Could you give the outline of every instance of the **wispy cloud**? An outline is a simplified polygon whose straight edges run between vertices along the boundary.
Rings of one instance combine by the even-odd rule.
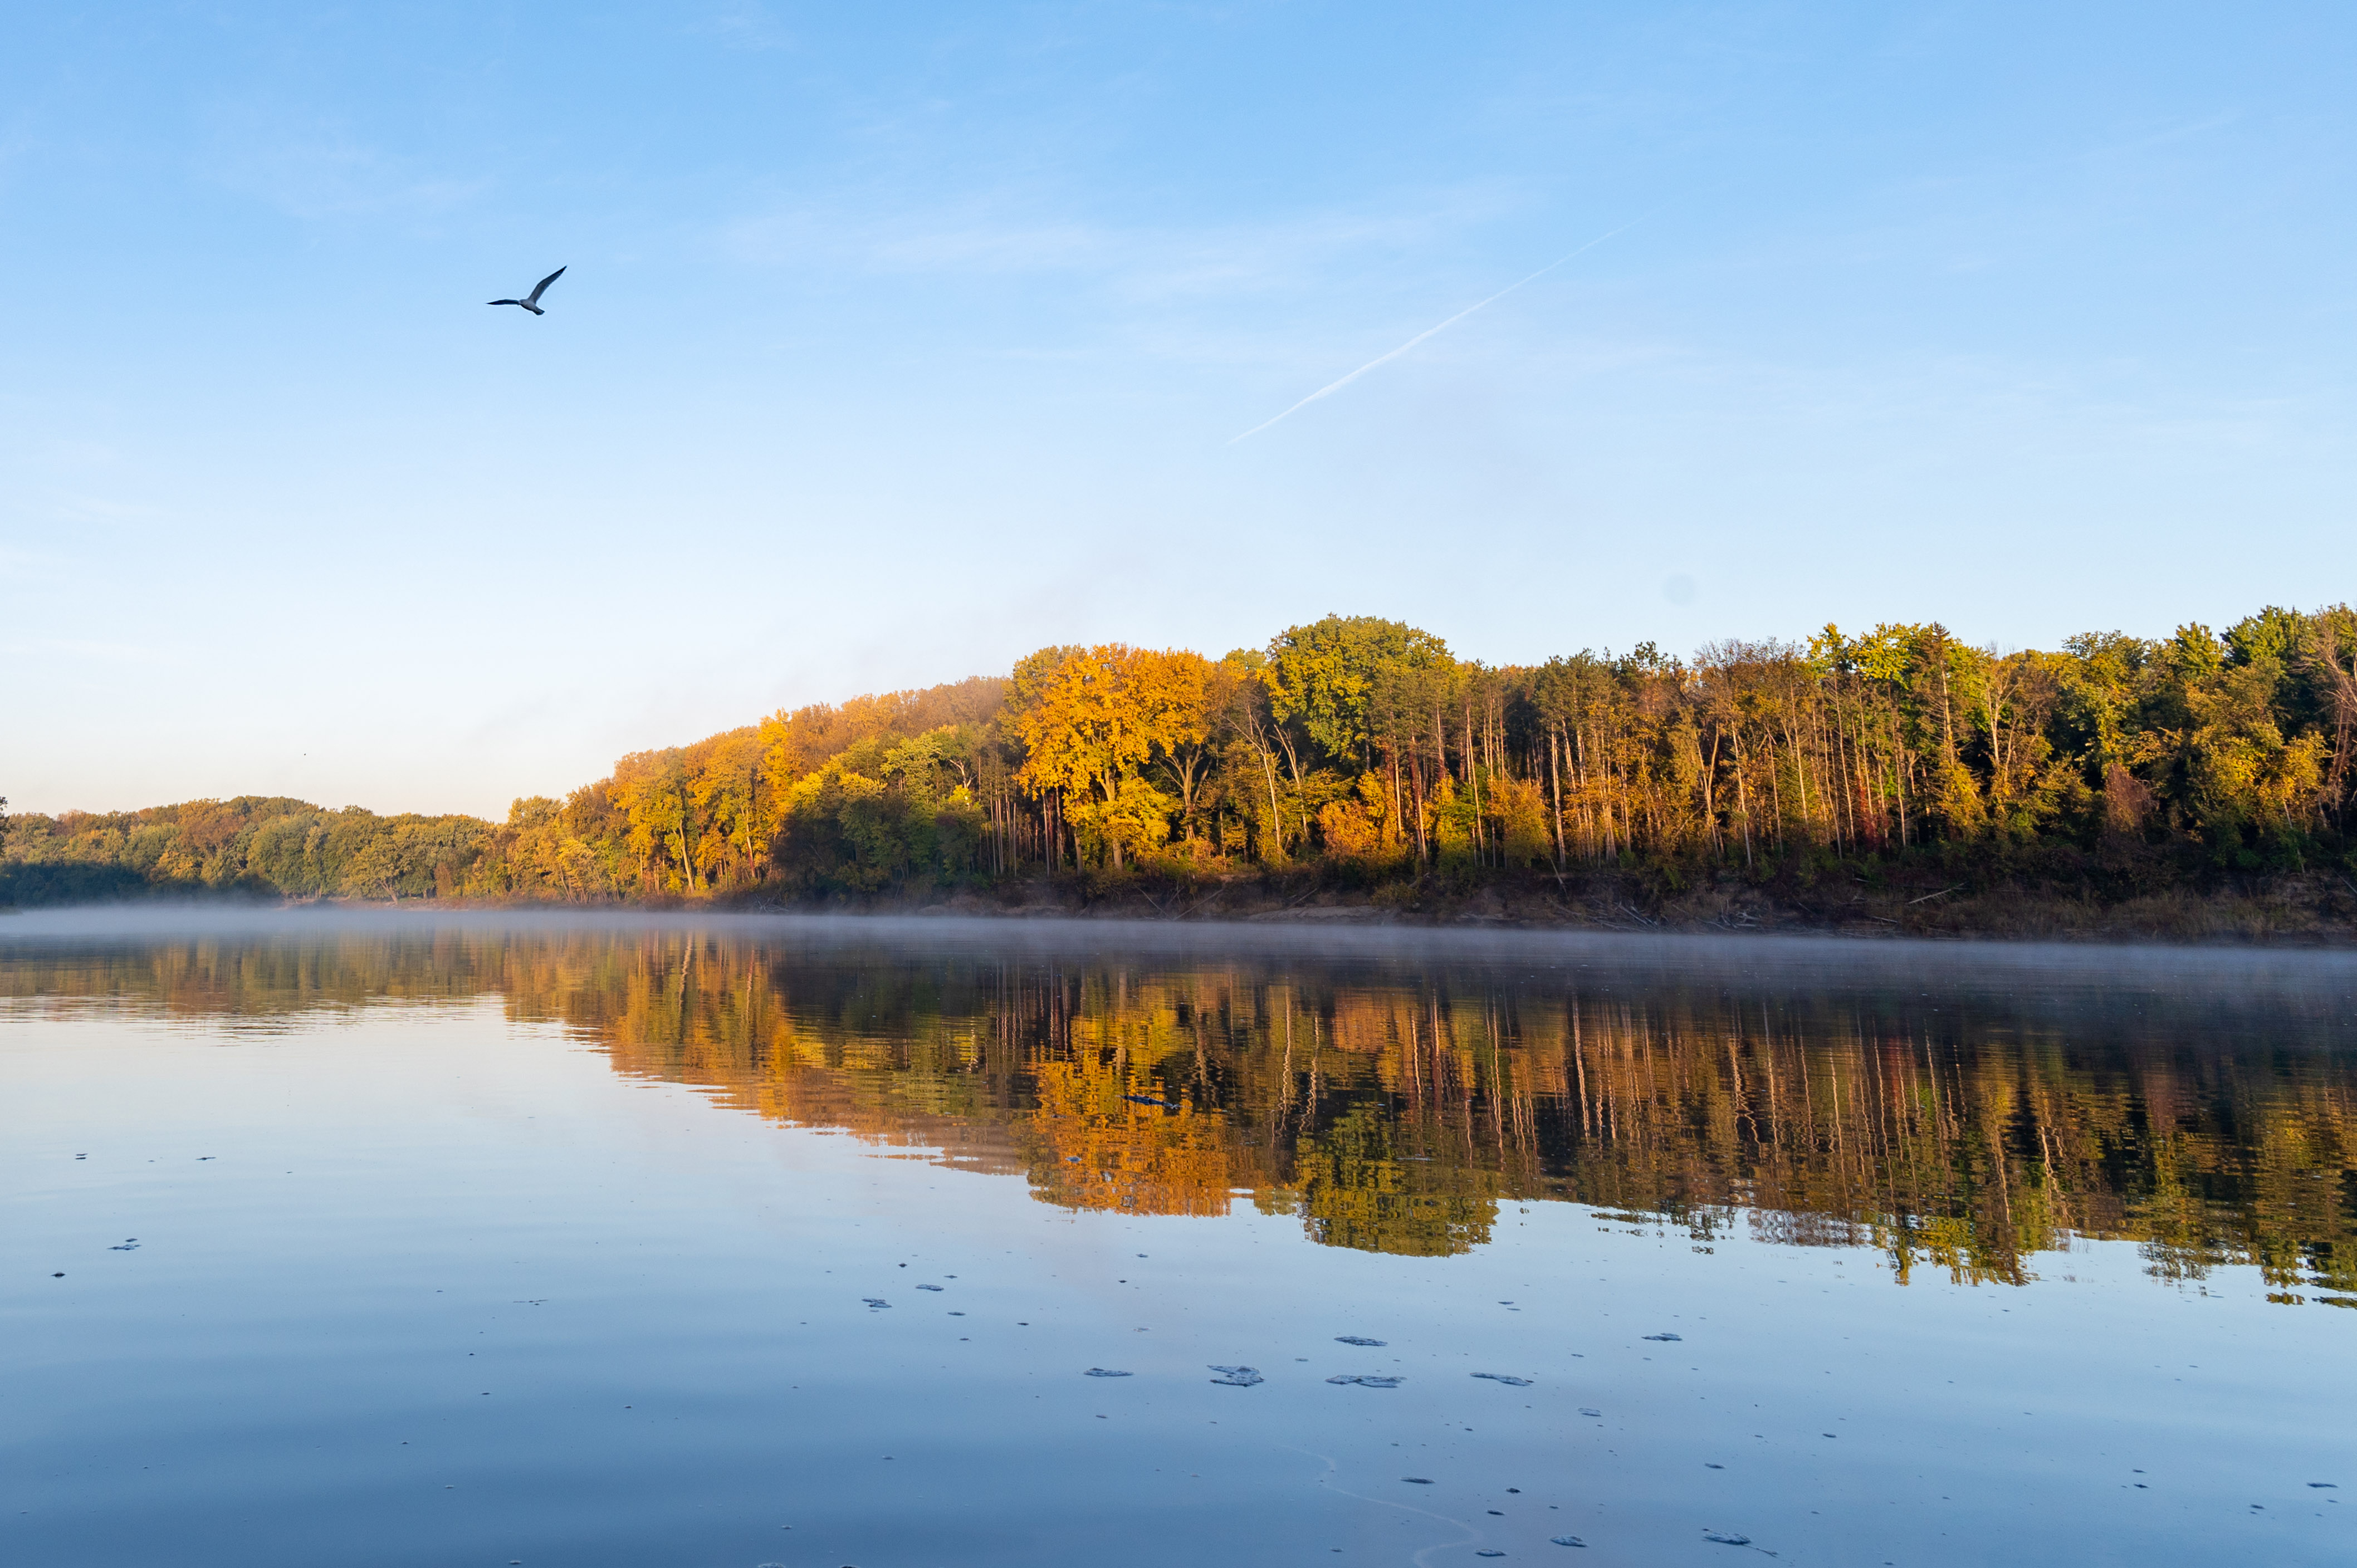
[[[31,638],[12,639],[1,645],[12,658],[37,660],[55,657],[134,666],[158,664],[167,659],[167,650],[141,644],[98,639]]]
[[[768,7],[755,0],[741,0],[720,7],[694,25],[693,31],[719,39],[726,47],[738,50],[763,51],[791,48],[797,40]]]
[[[128,523],[156,521],[168,515],[165,509],[147,503],[120,500],[103,496],[83,493],[63,492],[52,498],[53,515],[59,521]]]
[[[416,161],[383,152],[331,124],[238,113],[219,117],[197,164],[200,177],[305,220],[361,216],[424,216],[446,211],[477,199],[492,188],[494,180],[482,175],[457,177],[425,167]]]
[[[1016,189],[952,199],[798,203],[747,216],[723,225],[717,242],[724,253],[743,265],[803,265],[888,274],[1064,276],[1125,301],[1147,303],[1269,293],[1330,285],[1338,271],[1387,268],[1401,258],[1452,246],[1455,238],[1523,205],[1518,195],[1491,186],[1406,195],[1385,206],[1326,210],[1264,221],[1193,225],[1132,223],[1070,214],[1050,199]]]

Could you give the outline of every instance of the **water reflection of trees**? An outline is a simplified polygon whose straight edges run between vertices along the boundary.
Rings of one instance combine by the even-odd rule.
[[[268,1029],[317,1008],[499,997],[511,1018],[562,1025],[604,1047],[618,1072],[697,1086],[716,1101],[784,1122],[836,1129],[971,1168],[1023,1172],[1039,1199],[1076,1209],[1208,1216],[1246,1198],[1265,1212],[1294,1214],[1320,1243],[1394,1253],[1446,1256],[1487,1240],[1500,1202],[1574,1199],[1647,1228],[1677,1225],[1702,1247],[1735,1228],[1783,1243],[1875,1245],[1905,1277],[1926,1266],[1962,1281],[2018,1283],[2072,1235],[2136,1240],[2157,1277],[2189,1282],[2224,1263],[2256,1264],[2279,1301],[2356,1292],[2357,1072],[2313,1037],[2223,1045],[2197,1030],[2135,1035],[1952,1006],[1943,1014],[1668,983],[1583,992],[1475,970],[1334,970],[1249,961],[1010,960],[797,953],[728,935],[587,929],[262,942],[190,941],[40,957],[22,949],[0,970],[0,993],[39,1007],[126,997],[161,1012]]]

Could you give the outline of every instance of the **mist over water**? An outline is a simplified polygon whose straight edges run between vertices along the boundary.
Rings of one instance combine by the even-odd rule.
[[[0,1017],[10,1383],[24,1393],[0,1495],[0,1548],[19,1561],[174,1561],[889,1563],[1471,1561],[1476,1552],[1631,1562],[1718,1561],[1734,1533],[1794,1562],[2154,1561],[2201,1550],[2288,1562],[2339,1560],[2351,1447],[2329,1413],[2357,1391],[2357,961],[2344,955],[1007,921],[143,911],[70,911],[0,921]]]

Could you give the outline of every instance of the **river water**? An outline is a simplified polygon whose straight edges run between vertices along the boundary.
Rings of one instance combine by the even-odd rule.
[[[8,916],[0,944],[0,1562],[47,1565],[597,1565],[1383,1564],[2100,1563],[2357,1560],[2357,958],[2347,955],[1025,922],[147,912]]]

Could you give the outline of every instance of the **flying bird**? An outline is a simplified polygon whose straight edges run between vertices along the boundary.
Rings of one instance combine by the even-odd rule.
[[[544,293],[567,268],[561,266],[557,271],[547,275],[537,284],[527,297],[520,299],[511,298],[495,300],[488,303],[493,306],[516,306],[538,316],[545,314],[537,303]]]

